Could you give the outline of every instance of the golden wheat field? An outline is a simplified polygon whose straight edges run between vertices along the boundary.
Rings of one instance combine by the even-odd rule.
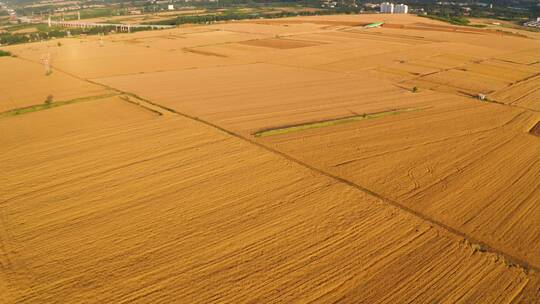
[[[499,30],[452,26],[424,18],[405,15],[340,15],[231,22],[107,36],[74,38],[4,47],[17,57],[0,57],[0,303],[538,303],[540,299],[540,144],[540,34],[511,29]],[[53,72],[46,75],[41,58],[49,56]],[[381,28],[365,29],[363,25],[384,20]]]

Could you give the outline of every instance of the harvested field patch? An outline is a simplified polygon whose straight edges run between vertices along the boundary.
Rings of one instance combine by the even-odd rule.
[[[439,70],[436,68],[427,67],[423,66],[420,66],[403,62],[376,68],[377,71],[384,73],[395,74],[404,77],[400,79],[413,78],[410,76],[419,76],[423,75],[437,72]]]
[[[371,23],[369,22],[350,21],[322,20],[305,20],[307,19],[297,20],[293,19],[281,20],[264,20],[250,21],[249,23],[263,24],[268,25],[280,25],[301,24],[305,24],[307,23],[320,25],[337,26],[348,26],[352,27],[357,26],[363,26]]]
[[[270,38],[272,39],[267,39],[249,40],[240,42],[238,43],[253,46],[273,48],[280,49],[290,49],[306,47],[319,45],[320,43],[317,42],[288,39],[276,38]]]
[[[484,75],[488,77],[494,78],[512,83],[517,82],[530,77],[538,73],[538,69],[533,68],[525,65],[516,64],[494,60],[487,60],[485,61],[472,63],[465,66],[464,69],[467,71]]]
[[[52,95],[55,100],[73,100],[90,96],[97,96],[111,93],[110,91],[98,85],[88,83],[71,76],[61,73],[54,72],[50,75],[46,75],[44,67],[40,64],[26,61],[18,58],[8,57],[0,57],[0,87],[0,112],[4,112],[13,109],[22,108],[44,103],[48,96]],[[31,89],[28,87],[31,82]]]
[[[485,34],[486,31],[472,28],[467,28],[454,26],[450,26],[438,25],[432,24],[418,23],[411,25],[386,23],[381,26],[385,28],[396,29],[403,29],[423,31],[446,32],[455,33],[478,34]]]
[[[21,144],[50,140],[70,134],[72,135],[81,132],[109,128],[120,125],[130,124],[138,121],[154,119],[158,117],[155,113],[129,103],[117,96],[99,99],[86,102],[74,103],[64,106],[52,108],[46,111],[41,111],[29,113],[25,115],[19,115],[7,117],[0,119],[0,136],[2,139],[2,143],[6,149]]]
[[[420,88],[426,88],[444,92],[457,93],[461,93],[463,92],[469,95],[475,96],[480,93],[485,94],[490,93],[502,88],[506,87],[509,83],[496,78],[472,72],[455,69],[439,72],[421,76],[417,79],[404,83],[405,84],[411,86],[417,86]]]
[[[280,66],[271,64],[252,64],[227,67],[123,76],[98,79],[100,83],[137,94],[142,97],[152,100],[181,112],[187,112],[214,122],[218,122],[237,131],[250,135],[260,130],[282,125],[293,125],[348,116],[355,113],[374,113],[399,108],[412,108],[428,105],[433,96],[427,96],[419,99],[419,95],[409,92],[385,82],[358,76],[352,77],[324,71],[312,71],[307,74],[301,68]],[[212,83],[212,86],[197,86],[200,82]],[[312,94],[305,94],[307,89]]]
[[[512,296],[525,297],[538,285],[537,278],[528,275],[518,268],[510,268],[492,254],[479,252],[462,240],[430,226],[415,217],[386,206],[368,195],[310,171],[273,154],[200,124],[181,118],[168,118],[76,133],[9,147],[0,154],[7,164],[1,174],[17,177],[0,186],[3,206],[0,210],[3,247],[0,258],[18,262],[9,264],[0,277],[7,285],[4,299],[16,302],[48,302],[53,299],[71,303],[90,298],[95,302],[148,301],[206,303],[219,296],[224,302],[239,302],[276,297],[275,290],[280,289],[279,298],[286,302],[314,299],[325,301],[366,299],[366,294],[357,294],[356,286],[366,290],[370,302],[386,299],[391,285],[392,301],[401,302],[422,290],[421,301],[462,299],[475,302],[486,298],[497,303]]]
[[[396,115],[383,120],[368,120],[361,124],[345,124],[333,127],[259,138],[283,152],[354,182],[459,229],[528,261],[533,265],[540,265],[540,247],[520,245],[540,243],[540,230],[529,228],[535,226],[539,219],[534,215],[540,207],[536,203],[540,198],[538,174],[540,166],[537,155],[540,148],[540,142],[526,134],[523,129],[535,117],[525,112],[501,106],[454,100],[441,108],[437,107],[423,111],[412,112],[408,115]],[[516,148],[521,152],[515,155]]]
[[[235,22],[211,25],[210,28],[222,31],[240,34],[256,35],[260,38],[264,37],[268,38],[272,38],[278,35],[295,35],[299,33],[309,33],[320,30],[325,26],[314,24],[308,22],[298,23],[292,23],[287,25],[273,24],[260,24],[250,20],[251,21]]]
[[[412,30],[427,31],[444,32],[448,32],[470,34],[494,35],[509,36],[514,37],[527,38],[527,36],[523,34],[509,31],[504,31],[499,29],[495,30],[491,29],[480,29],[472,27],[464,26],[456,26],[435,24],[419,22],[409,25],[402,25],[384,24],[383,27],[396,28]]]
[[[148,38],[147,41],[136,44],[129,44],[122,40],[115,42],[104,39],[103,47],[98,40],[92,40],[75,44],[66,42],[61,48],[50,48],[45,45],[41,45],[35,49],[26,48],[17,52],[17,56],[39,63],[41,56],[45,53],[50,53],[52,66],[59,69],[84,78],[92,78],[172,70],[176,70],[237,64],[245,62],[244,58],[234,59],[229,59],[218,56],[208,56],[208,54],[198,54],[194,52],[185,52],[184,48],[199,50],[198,45],[208,43],[215,37],[216,42],[223,43],[230,38],[235,41],[234,35],[230,36],[217,33],[211,37],[199,37],[193,41],[189,39],[174,39]],[[41,73],[43,66],[36,65]],[[253,35],[242,39],[254,39]]]
[[[326,63],[316,66],[319,68],[339,72],[354,72],[358,74],[364,74],[367,69],[375,69],[381,71],[400,74],[408,77],[388,78],[394,81],[403,81],[410,78],[408,72],[419,73],[423,75],[460,67],[480,59],[476,54],[482,50],[475,47],[461,47],[463,54],[459,52],[460,46],[453,43],[433,43],[427,43],[423,44],[413,43],[405,45],[385,42],[381,45],[372,43],[365,43],[367,46],[375,46],[380,53],[367,53],[374,50],[370,47],[367,51],[359,45],[350,45],[357,48],[356,54],[353,52],[343,54],[343,56],[332,58],[345,58],[340,60],[334,59],[333,62]],[[454,52],[450,55],[448,51]]]
[[[351,37],[356,37],[356,39],[365,40],[381,41],[381,42],[402,44],[409,45],[428,44],[433,42],[432,40],[422,36],[412,35],[397,34],[374,32],[369,32],[364,29],[352,29],[345,32]],[[337,37],[340,34],[336,34]]]
[[[526,108],[537,111],[540,111],[540,76],[536,75],[525,80],[517,82],[507,87],[497,91],[494,94],[490,95],[490,98],[496,101],[518,106]]]
[[[531,49],[520,51],[509,53],[502,56],[498,56],[496,59],[509,62],[528,65],[532,65],[536,63],[540,60],[540,48],[534,48],[536,49]]]

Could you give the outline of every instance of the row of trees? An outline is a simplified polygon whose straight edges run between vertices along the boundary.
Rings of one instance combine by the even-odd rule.
[[[157,24],[172,25],[178,25],[192,23],[192,24],[216,22],[221,21],[269,18],[278,18],[298,16],[328,15],[331,14],[355,14],[360,12],[360,8],[339,8],[341,9],[312,11],[304,11],[294,12],[284,11],[260,13],[245,13],[234,11],[236,12],[228,12],[221,14],[210,14],[186,16],[179,16],[173,19],[164,20],[157,22]]]
[[[537,0],[530,1],[526,0],[499,0],[485,1],[486,4],[480,4],[475,1],[468,1],[464,0],[458,1],[447,0],[453,4],[441,4],[437,1],[427,0],[410,0],[404,2],[414,9],[422,8],[430,15],[448,18],[468,16],[475,17],[493,18],[512,21],[518,21],[532,18],[540,15],[540,7]],[[492,9],[486,3],[493,4]],[[458,19],[456,24],[461,23]],[[467,10],[463,9],[467,6]]]
[[[66,37],[69,35],[85,35],[108,34],[115,31],[116,27],[113,26],[109,27],[97,27],[82,29],[84,28],[53,28],[46,30],[39,30],[33,33],[0,33],[0,45],[6,45],[38,41],[47,40],[54,38],[61,38]],[[135,30],[140,30],[138,29],[132,29]]]

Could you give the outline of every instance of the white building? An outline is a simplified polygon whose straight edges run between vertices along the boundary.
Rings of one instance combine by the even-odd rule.
[[[382,2],[380,6],[380,12],[383,13],[393,14],[394,12],[394,4],[392,3],[386,2]]]
[[[524,26],[535,27],[540,28],[540,17],[539,17],[535,20],[537,21],[531,21],[524,23]]]
[[[397,14],[407,14],[408,12],[408,6],[403,4],[399,4],[394,6],[394,13]]]
[[[169,4],[168,6],[168,10],[174,10],[174,5],[173,4]]]
[[[381,13],[394,14],[407,14],[408,12],[408,6],[403,4],[399,4],[395,5],[392,3],[387,2],[383,2],[380,6],[380,11]]]

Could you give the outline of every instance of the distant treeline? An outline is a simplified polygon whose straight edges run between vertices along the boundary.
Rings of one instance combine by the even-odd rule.
[[[467,16],[466,17],[494,18],[497,19],[511,21],[520,21],[530,19],[540,15],[540,6],[538,6],[538,0],[531,1],[525,0],[519,1],[513,0],[509,1],[505,0],[501,0],[485,1],[484,5],[474,1],[442,1],[449,3],[442,4],[438,1],[424,0],[409,0],[404,2],[409,5],[412,9],[418,9],[422,8],[428,15],[446,18]],[[493,8],[488,5],[493,3]]]
[[[114,26],[107,27],[79,28],[71,28],[53,27],[49,28],[44,25],[34,26],[38,29],[36,32],[28,33],[14,33],[8,32],[0,33],[0,45],[7,45],[40,41],[56,38],[63,38],[69,35],[75,36],[82,35],[86,35],[109,34],[116,31],[116,27]],[[131,28],[131,32],[141,31],[146,29],[140,28]]]
[[[469,25],[470,21],[467,19],[463,17],[455,16],[446,16],[428,15],[420,15],[418,16],[423,17],[435,20],[442,21],[455,25],[460,25],[464,26]]]
[[[221,14],[210,14],[186,16],[181,16],[171,19],[163,20],[156,22],[151,22],[154,24],[170,25],[193,24],[210,23],[214,22],[235,20],[256,19],[264,18],[265,19],[299,16],[312,16],[319,15],[342,14],[355,14],[360,12],[360,8],[342,8],[338,9],[328,10],[308,11],[290,12],[286,11],[259,13],[244,13],[236,12]]]
[[[215,10],[215,12],[201,15],[180,16],[170,19],[157,22],[150,22],[154,24],[171,25],[208,23],[222,21],[251,19],[268,18],[277,18],[297,16],[325,15],[332,14],[355,14],[360,12],[360,8],[338,8],[330,10],[304,11],[295,12],[287,11],[247,12],[232,9],[223,13]],[[67,37],[69,35],[75,36],[82,35],[110,34],[116,30],[116,26],[106,27],[82,28],[72,28],[52,27],[50,28],[45,25],[35,25],[22,24],[9,27],[8,32],[0,33],[0,45],[6,45],[31,42]],[[16,33],[15,31],[27,28],[34,28],[38,31],[29,33]],[[145,30],[149,29],[139,28],[131,28],[132,32]]]

